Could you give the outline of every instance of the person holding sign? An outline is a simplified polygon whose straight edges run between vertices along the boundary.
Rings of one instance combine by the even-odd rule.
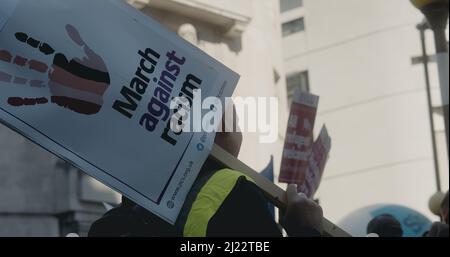
[[[225,161],[220,165],[209,157],[215,142],[236,157],[239,152],[242,138],[240,133],[214,135],[207,130],[196,133],[192,131],[174,130],[171,125],[193,116],[194,91],[201,90],[201,94],[194,99],[200,102],[212,97],[222,102],[233,93],[239,79],[238,74],[164,28],[158,23],[120,0],[91,1],[87,0],[1,0],[0,8],[0,122],[127,197],[120,207],[110,212],[92,226],[90,236],[161,236],[172,235],[195,236],[282,236],[281,232],[267,209],[267,200],[255,181],[244,175],[245,168],[225,169]],[[286,195],[288,202],[283,224],[291,236],[319,236],[322,229],[319,220],[323,218],[320,207],[291,188]],[[200,108],[199,116],[203,117],[216,109],[213,103],[209,108]],[[175,108],[169,106],[173,98],[184,98],[184,103],[175,102]],[[313,124],[305,123],[308,129]]]
[[[92,1],[88,0],[40,0],[1,0],[0,8],[0,122],[108,186],[114,189],[171,224],[175,223],[186,197],[213,145],[215,135],[206,131],[200,133],[172,129],[172,125],[182,119],[193,116],[194,90],[202,90],[195,100],[201,102],[210,97],[222,100],[231,96],[238,82],[239,75],[213,58],[188,43],[147,16],[121,0]],[[202,117],[212,110],[202,108],[197,114]],[[187,100],[181,104],[172,101],[175,97]],[[148,167],[154,167],[150,173]]]
[[[212,160],[208,160],[204,165],[201,172],[188,197],[175,226],[169,224],[128,199],[124,198],[120,206],[110,211],[92,225],[88,236],[95,237],[118,237],[123,236],[144,237],[148,236],[155,237],[177,236],[196,237],[278,237],[283,236],[277,224],[273,219],[267,207],[268,201],[257,186],[250,179],[240,172],[222,168]],[[321,236],[323,212],[320,206],[302,194],[298,194],[296,185],[289,185],[286,195],[288,206],[282,218],[282,224],[290,237],[314,237]],[[217,144],[236,157],[239,153],[242,141],[242,133],[218,133],[215,140]]]

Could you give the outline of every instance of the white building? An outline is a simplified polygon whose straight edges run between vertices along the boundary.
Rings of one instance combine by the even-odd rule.
[[[288,88],[299,87],[321,96],[320,108],[316,127],[326,122],[333,140],[331,156],[318,195],[326,216],[335,222],[339,222],[343,217],[359,208],[374,204],[399,204],[413,208],[435,219],[428,209],[428,200],[437,188],[433,158],[431,134],[425,86],[424,69],[421,63],[415,64],[412,60],[421,55],[420,37],[416,25],[423,20],[423,15],[406,0],[281,0],[284,57]],[[442,190],[449,190],[448,162],[443,119],[440,109],[440,94],[436,64],[431,62],[430,67],[435,122],[440,165]],[[427,33],[428,53],[435,53],[432,35]]]
[[[241,79],[234,96],[272,96],[280,99],[280,135],[284,131],[287,109],[283,60],[281,50],[281,38],[278,1],[269,0],[129,0],[134,6],[155,19],[174,32],[179,34],[240,74]],[[106,211],[101,202],[118,203],[119,196],[89,177],[78,172],[73,168],[5,127],[0,125],[0,236],[57,236],[73,232],[85,235],[91,223]],[[276,166],[279,166],[283,143],[281,136],[274,144],[259,147],[259,133],[246,133],[240,158],[255,169],[260,170],[269,163],[271,155],[275,155]]]

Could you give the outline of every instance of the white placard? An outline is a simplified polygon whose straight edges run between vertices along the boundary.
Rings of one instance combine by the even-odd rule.
[[[119,0],[17,0],[17,6],[0,31],[0,121],[60,157],[70,162],[95,178],[120,192],[171,223],[175,222],[186,196],[213,144],[214,134],[198,133],[182,133],[177,135],[168,128],[172,112],[166,112],[171,98],[181,95],[192,101],[192,91],[197,88],[202,90],[202,99],[215,95],[222,99],[231,95],[238,81],[238,75],[135,9]],[[4,6],[5,1],[0,0],[0,11]],[[204,114],[211,110],[202,110]]]

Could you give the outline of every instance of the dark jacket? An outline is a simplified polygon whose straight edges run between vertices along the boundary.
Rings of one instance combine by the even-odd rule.
[[[282,235],[278,225],[272,216],[268,208],[268,201],[254,183],[241,173],[227,169],[222,169],[209,159],[203,167],[186,200],[175,226],[170,225],[147,210],[124,198],[120,206],[108,212],[91,226],[88,236],[97,237],[169,237],[173,236],[204,237],[281,237]],[[316,234],[311,232],[304,235],[314,236]]]

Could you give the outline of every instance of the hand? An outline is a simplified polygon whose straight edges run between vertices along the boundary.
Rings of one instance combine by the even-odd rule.
[[[242,143],[243,137],[240,131],[238,123],[238,118],[235,107],[236,106],[232,105],[233,110],[233,114],[231,117],[230,111],[226,111],[219,128],[221,128],[223,132],[219,132],[216,134],[215,143],[221,147],[233,156],[237,158],[239,154]],[[233,129],[231,130],[234,132],[227,132],[227,125],[229,126],[231,125]],[[231,118],[232,116],[233,120],[226,120]]]
[[[283,218],[283,224],[287,232],[291,236],[308,236],[313,231],[322,234],[323,230],[323,210],[318,204],[311,200],[307,198],[305,194],[301,193],[297,193],[297,185],[289,185],[286,192],[287,196],[287,207],[286,212]]]
[[[73,43],[80,47],[85,52],[85,57],[81,59],[77,58],[69,60],[64,54],[58,53],[48,44],[35,39],[25,33],[21,32],[16,33],[15,36],[19,43],[23,43],[37,50],[43,54],[43,57],[49,56],[53,58],[51,68],[44,62],[32,59],[30,60],[19,55],[14,55],[8,50],[0,50],[0,61],[8,63],[43,74],[42,78],[34,79],[25,78],[18,76],[14,76],[4,71],[0,70],[0,81],[18,85],[26,85],[32,87],[43,87],[48,86],[51,96],[50,102],[61,107],[66,108],[81,114],[91,115],[99,112],[103,104],[103,97],[110,84],[110,77],[106,66],[102,58],[93,51],[83,40],[76,28],[71,25],[66,25],[66,30],[67,34]],[[26,106],[35,106],[49,103],[49,99],[46,96],[30,98],[14,97],[8,97],[8,104],[15,107]]]

